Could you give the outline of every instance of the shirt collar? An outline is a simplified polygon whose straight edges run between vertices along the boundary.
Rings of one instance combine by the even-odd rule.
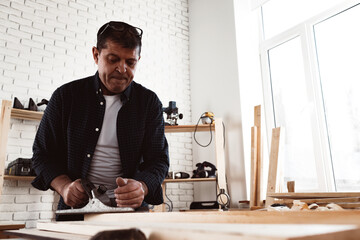
[[[133,84],[133,82],[131,82],[127,88],[120,94],[120,98],[123,104],[127,103],[130,99],[132,86]]]
[[[120,100],[121,100],[123,104],[127,103],[130,99],[133,82],[131,82],[129,86],[121,93],[120,94]],[[96,93],[100,93],[102,92],[101,87],[101,82],[98,71],[95,73],[95,77],[94,86],[96,90]]]

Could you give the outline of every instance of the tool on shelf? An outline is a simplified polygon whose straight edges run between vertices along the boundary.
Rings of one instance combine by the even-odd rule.
[[[163,108],[163,112],[167,114],[167,116],[166,120],[165,125],[178,125],[177,120],[183,118],[183,114],[181,112],[179,115],[178,110],[178,109],[176,106],[176,102],[174,101],[170,101],[169,104],[169,106],[165,108]]]
[[[31,158],[17,158],[17,159],[9,163],[5,171],[6,176],[7,175],[18,176],[36,176],[34,169],[33,170],[32,165]]]
[[[189,174],[185,172],[176,172],[170,171],[167,176],[166,179],[185,179],[190,178],[190,174]]]
[[[216,178],[216,170],[217,170],[215,166],[212,163],[205,161],[202,163],[197,163],[196,165],[197,169],[193,170],[193,174],[192,178]]]

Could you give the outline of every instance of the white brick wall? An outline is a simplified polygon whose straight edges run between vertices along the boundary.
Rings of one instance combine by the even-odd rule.
[[[87,0],[0,0],[0,99],[13,100],[15,96],[27,107],[30,96],[36,102],[40,102],[43,97],[49,99],[52,93],[58,86],[73,80],[94,74],[97,68],[93,61],[91,49],[96,43],[96,34],[99,27],[106,22],[112,20],[125,21],[144,29],[142,55],[135,80],[156,92],[166,108],[171,100],[176,101],[180,112],[184,114],[184,119],[180,120],[179,124],[191,124],[189,65],[189,37],[188,0]],[[49,220],[54,217],[54,210],[59,197],[51,191],[43,192],[32,188],[30,182],[5,180],[3,194],[0,198],[0,221],[26,222],[26,227],[34,227],[38,219]],[[7,164],[18,157],[31,157],[32,153],[31,149],[38,122],[12,119],[7,148]],[[171,171],[186,171],[190,173],[193,169],[192,158],[191,133],[173,133],[167,135],[170,146]],[[193,198],[193,184],[169,184],[167,194],[174,203],[174,210],[188,207]]]

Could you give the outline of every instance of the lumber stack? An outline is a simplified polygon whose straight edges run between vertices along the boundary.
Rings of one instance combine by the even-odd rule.
[[[299,200],[309,205],[314,203],[320,206],[325,206],[331,203],[335,203],[344,209],[360,209],[360,192],[316,192],[310,193],[291,192],[287,193],[268,193],[267,197],[271,198],[273,199],[272,203],[285,204],[290,208],[295,200]]]

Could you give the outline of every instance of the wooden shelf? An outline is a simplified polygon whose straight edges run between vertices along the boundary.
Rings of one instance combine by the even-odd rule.
[[[40,120],[43,116],[44,112],[40,111],[33,111],[20,109],[12,108],[11,111],[11,118],[23,119],[28,120]],[[177,132],[194,132],[195,130],[196,125],[181,125],[171,126],[167,125],[166,127],[165,125],[165,131],[166,133]],[[210,130],[210,126],[207,124],[199,124],[196,130],[199,131],[208,131]],[[214,124],[211,125],[211,130],[213,131],[214,129]]]
[[[171,126],[167,125],[166,127],[165,125],[165,133],[180,132],[194,132],[195,130],[196,125],[181,125]],[[210,126],[207,124],[199,124],[196,130],[197,131],[210,131]],[[213,132],[214,128],[214,124],[211,125],[211,129]]]
[[[33,111],[20,109],[12,108],[11,111],[11,117],[13,118],[29,120],[41,120],[42,116],[43,116],[43,112],[39,111]]]
[[[40,120],[43,116],[44,112],[40,111],[32,111],[20,109],[12,108],[11,111],[11,117],[13,118],[31,120]],[[168,126],[169,125],[165,126],[165,131],[166,133],[177,132],[194,132],[195,130],[196,125],[184,125]],[[199,131],[209,131],[211,127],[207,124],[199,124],[196,130]],[[214,128],[214,124],[212,124],[211,129],[213,132]]]
[[[166,179],[165,178],[164,183],[171,183],[188,182],[204,182],[208,181],[209,182],[216,181],[216,178],[188,178],[186,179]]]
[[[4,175],[4,179],[7,180],[18,180],[31,181],[36,178],[34,177],[36,176],[18,176],[8,175]]]
[[[211,182],[216,181],[216,178],[188,178],[186,179],[166,179],[165,178],[164,183],[171,183],[188,182]],[[34,176],[18,176],[8,175],[4,175],[4,179],[7,180],[22,180],[26,181],[27,180],[31,181],[36,177]]]
[[[7,230],[15,230],[23,228],[25,228],[25,224],[15,223],[11,222],[7,221],[9,222],[1,222],[0,225],[0,231]]]

